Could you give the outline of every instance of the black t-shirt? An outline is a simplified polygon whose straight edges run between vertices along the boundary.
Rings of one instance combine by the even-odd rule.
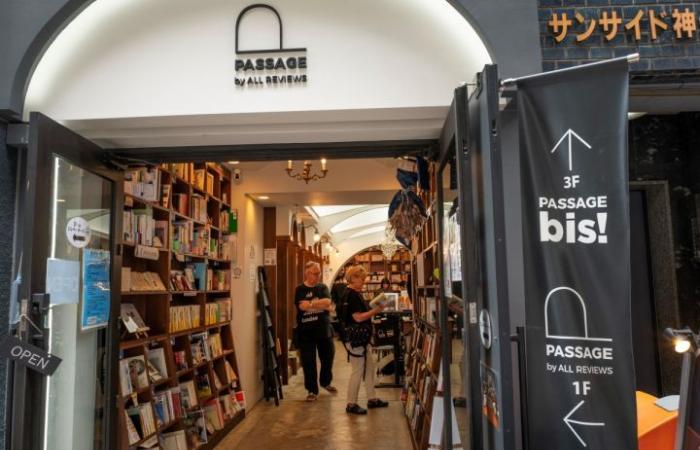
[[[345,324],[350,325],[356,323],[363,323],[361,322],[356,322],[353,317],[353,314],[358,312],[362,313],[363,312],[369,311],[369,307],[365,302],[361,294],[353,289],[348,287],[347,292],[347,303],[345,313]]]
[[[302,311],[299,307],[300,301],[309,301],[316,299],[331,298],[328,289],[324,284],[319,284],[313,287],[309,287],[304,284],[302,284],[296,288],[294,301],[297,309],[297,326],[301,338],[314,338],[323,339],[332,337],[332,332],[330,326],[329,313],[325,310],[314,310]]]

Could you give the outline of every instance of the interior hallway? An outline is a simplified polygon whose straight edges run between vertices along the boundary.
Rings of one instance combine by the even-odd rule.
[[[316,402],[306,403],[301,369],[290,380],[290,384],[284,387],[284,399],[277,408],[273,402],[261,401],[249,412],[243,422],[235,429],[217,446],[217,450],[245,449],[314,450],[322,449],[331,450],[411,450],[412,446],[400,396],[401,388],[383,388],[376,390],[379,397],[390,402],[389,408],[369,410],[367,416],[351,416],[345,413],[346,391],[350,374],[350,366],[347,360],[347,355],[340,343],[336,341],[333,383],[340,392],[334,396],[322,389]],[[359,404],[365,408],[367,398],[361,386]]]

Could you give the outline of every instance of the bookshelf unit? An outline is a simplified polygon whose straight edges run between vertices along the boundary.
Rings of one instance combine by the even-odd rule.
[[[210,163],[132,167],[126,173],[125,189],[124,233],[120,241],[123,253],[120,334],[120,388],[119,409],[120,425],[119,448],[125,450],[171,440],[164,448],[182,448],[183,441],[189,450],[212,448],[245,417],[245,397],[241,387],[232,330],[231,261],[235,251],[233,235],[236,231],[236,213],[231,206],[232,173],[221,165]],[[211,427],[198,429],[197,418]]]
[[[422,191],[418,194],[428,209],[428,218],[412,241],[411,252],[413,259],[411,264],[412,280],[412,297],[414,301],[413,320],[414,327],[408,344],[406,377],[402,394],[407,422],[415,450],[424,450],[428,448],[433,412],[433,399],[441,391],[440,380],[441,345],[438,317],[440,305],[439,298],[440,292],[438,279],[434,275],[434,269],[439,267],[438,223],[437,216],[436,167],[432,163],[429,168],[431,191]]]
[[[368,277],[362,293],[365,300],[371,300],[374,296],[375,292],[380,289],[382,279],[387,278],[391,283],[391,290],[398,292],[401,290],[399,283],[404,282],[406,286],[405,289],[411,289],[408,285],[409,279],[411,272],[411,254],[409,250],[401,246],[392,257],[391,260],[387,260],[378,246],[373,246],[354,255],[346,262],[336,276],[334,282],[340,280],[344,280],[345,272],[350,266],[357,265],[362,265],[367,272]]]

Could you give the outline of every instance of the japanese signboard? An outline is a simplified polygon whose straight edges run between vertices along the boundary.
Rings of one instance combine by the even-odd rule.
[[[576,10],[562,11],[554,10],[546,24],[556,43],[562,43],[568,36],[573,35],[577,43],[583,43],[589,40],[597,31],[601,31],[605,42],[612,41],[620,35],[629,34],[637,42],[641,41],[643,33],[648,33],[651,42],[660,41],[661,35],[666,32],[673,33],[676,40],[693,39],[697,31],[698,21],[695,11],[688,7],[681,6],[672,8],[670,13],[653,7],[643,8],[636,8],[633,16],[624,17],[614,8],[604,8],[593,10],[587,9],[586,14]]]
[[[616,450],[636,449],[635,381],[631,337],[629,201],[627,158],[628,64],[624,58],[530,78],[518,82],[518,105],[520,125],[522,202],[526,305],[527,405],[529,448]]]

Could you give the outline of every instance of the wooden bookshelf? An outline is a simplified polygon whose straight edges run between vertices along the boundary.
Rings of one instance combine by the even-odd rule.
[[[390,261],[386,259],[379,246],[373,246],[354,255],[348,260],[338,272],[334,281],[344,281],[345,272],[350,266],[357,265],[362,265],[367,272],[368,276],[362,293],[365,300],[371,300],[380,288],[382,279],[387,278],[391,283],[391,290],[398,293],[403,289],[410,290],[409,282],[411,271],[411,254],[409,250],[401,246],[392,257]],[[405,287],[400,286],[402,282]]]
[[[146,333],[129,333],[121,320],[120,361],[138,360],[149,361],[149,352],[162,353],[165,367],[159,378],[148,375],[146,383],[131,383],[132,375],[125,393],[122,380],[130,370],[120,367],[120,393],[119,410],[120,424],[119,449],[134,449],[160,437],[165,433],[191,429],[191,420],[200,410],[213,413],[218,418],[215,429],[207,433],[207,443],[195,444],[186,436],[188,449],[212,449],[245,415],[244,397],[241,387],[233,334],[231,286],[231,258],[234,252],[231,236],[236,230],[235,211],[231,209],[232,181],[231,172],[221,165],[209,163],[132,167],[126,172],[124,234],[121,238],[123,256],[122,283],[121,304],[137,311],[140,318],[149,329]],[[130,443],[125,411],[132,410],[134,404],[150,406],[155,427],[146,434],[140,425],[139,441]],[[180,390],[180,408],[174,408],[166,414],[167,420],[159,420],[163,396],[173,399],[173,393],[190,381],[194,382],[195,396],[188,401],[198,405],[187,408],[182,403],[184,392]],[[201,349],[205,349],[203,359],[197,360]],[[206,380],[210,389],[196,389],[205,386]],[[152,284],[155,277],[161,284]]]
[[[436,212],[437,184],[435,164],[431,164],[429,169],[431,190],[419,192],[419,196],[428,208],[428,218],[412,241],[411,252],[413,256],[411,267],[413,310],[413,330],[408,345],[406,361],[406,375],[402,395],[404,407],[414,449],[419,450],[427,450],[431,423],[433,399],[438,392],[441,354],[439,322],[438,317],[440,305],[439,299],[440,291],[438,281],[433,270],[439,266],[438,223]]]

